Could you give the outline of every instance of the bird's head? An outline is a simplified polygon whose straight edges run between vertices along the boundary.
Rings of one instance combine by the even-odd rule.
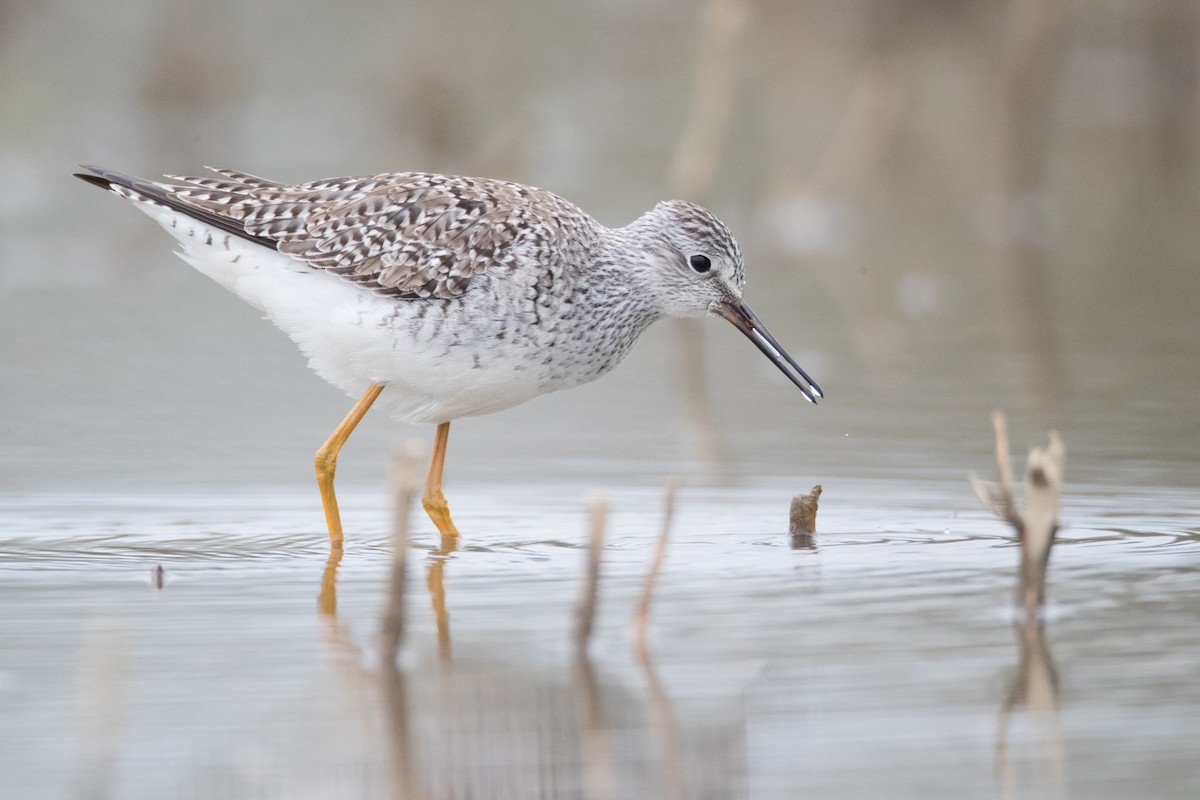
[[[783,349],[742,300],[745,280],[741,250],[727,226],[703,207],[686,201],[673,200],[660,203],[625,229],[641,257],[631,266],[641,277],[644,287],[664,316],[681,317],[720,316],[733,324],[779,367],[812,403],[823,396],[821,389]]]

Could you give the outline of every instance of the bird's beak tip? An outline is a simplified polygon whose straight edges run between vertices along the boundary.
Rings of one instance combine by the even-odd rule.
[[[757,348],[773,361],[776,365],[802,393],[806,400],[815,405],[819,398],[824,399],[823,391],[783,348],[747,306],[739,300],[726,300],[715,307],[714,311],[731,323],[753,342]]]

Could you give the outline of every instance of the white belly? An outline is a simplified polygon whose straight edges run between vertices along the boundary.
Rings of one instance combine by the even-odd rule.
[[[436,336],[413,311],[418,301],[390,298],[359,287],[338,276],[304,265],[285,255],[224,232],[166,208],[135,199],[135,204],[172,234],[182,245],[178,254],[193,267],[259,309],[300,347],[314,372],[355,398],[374,382],[389,385],[376,403],[400,420],[413,423],[439,423],[459,417],[495,412],[524,402],[544,392],[536,367],[486,344],[449,347],[445,336]]]

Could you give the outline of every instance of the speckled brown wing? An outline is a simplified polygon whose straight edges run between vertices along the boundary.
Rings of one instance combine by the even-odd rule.
[[[189,185],[166,187],[170,194],[202,210],[242,224],[251,236],[274,243],[278,250],[316,268],[327,270],[381,293],[404,298],[451,298],[463,295],[473,278],[488,268],[509,266],[516,256],[514,248],[519,236],[540,229],[538,205],[566,203],[553,195],[509,182],[418,173],[389,173],[371,177],[325,180],[290,187],[245,174],[221,169],[219,179],[170,176]]]

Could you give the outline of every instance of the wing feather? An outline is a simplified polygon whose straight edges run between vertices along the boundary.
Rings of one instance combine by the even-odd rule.
[[[545,227],[547,218],[567,208],[582,215],[574,206],[550,193],[502,181],[413,173],[387,173],[366,178],[327,179],[289,187],[232,170],[212,169],[221,179],[174,177],[186,185],[162,187],[185,203],[241,224],[249,235],[272,241],[279,250],[315,268],[329,270],[381,293],[409,298],[453,298],[465,292],[473,279],[488,269],[510,267],[518,256],[514,251],[522,236]]]

